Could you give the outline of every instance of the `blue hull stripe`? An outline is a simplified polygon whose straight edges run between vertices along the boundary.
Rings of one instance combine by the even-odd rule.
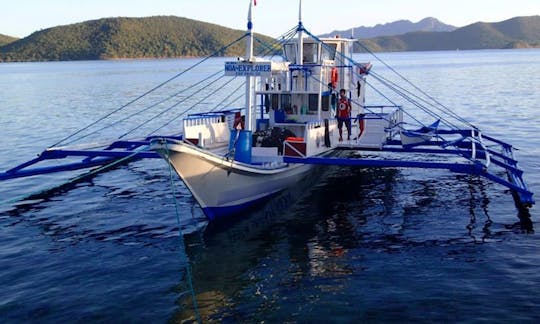
[[[245,211],[254,206],[262,203],[270,199],[278,193],[273,193],[268,195],[245,203],[237,205],[222,207],[210,207],[202,208],[204,213],[210,221],[214,221],[237,215]]]

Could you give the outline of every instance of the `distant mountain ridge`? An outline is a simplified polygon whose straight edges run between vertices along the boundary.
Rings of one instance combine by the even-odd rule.
[[[347,30],[337,31],[322,35],[319,37],[334,37],[337,35],[349,38],[353,34],[354,38],[361,38],[361,39],[385,36],[392,36],[404,34],[411,32],[439,32],[452,31],[457,29],[457,27],[446,24],[433,17],[427,17],[415,23],[408,20],[400,20],[384,24],[378,24],[372,27],[367,27],[363,26],[351,28]]]
[[[171,57],[204,56],[209,55],[218,51],[220,56],[236,56],[245,54],[245,42],[238,42],[227,49],[221,50],[224,46],[231,43],[244,35],[245,31],[235,30],[212,24],[174,16],[156,16],[141,18],[106,18],[63,26],[54,27],[36,32],[27,37],[0,47],[0,61],[40,61],[63,60],[85,60],[131,58],[164,58]],[[267,36],[258,36],[268,41]]]
[[[0,46],[2,46],[17,40],[19,38],[9,36],[7,35],[0,34]]]
[[[526,17],[517,17],[500,22],[494,23],[489,23],[479,22],[448,32],[414,32],[401,35],[391,36],[385,36],[362,40],[362,44],[372,51],[417,51],[450,50],[500,49],[509,48],[517,48],[540,47],[540,16],[528,16]]]
[[[1,35],[0,41],[5,40],[5,44],[0,43],[0,62],[21,61],[84,60],[128,58],[158,58],[196,56],[206,56],[216,52],[221,56],[242,56],[245,52],[245,42],[238,42],[225,50],[224,46],[242,37],[246,32],[190,19],[171,16],[158,16],[142,18],[106,18],[50,28],[36,32],[22,39]],[[437,32],[419,31],[398,35],[361,39],[361,44],[371,51],[410,51],[488,49],[540,47],[540,15],[514,18],[496,23],[476,23],[450,31],[441,31]],[[429,18],[421,21],[423,25],[437,26],[437,20]],[[270,41],[270,37],[257,35],[261,40]],[[355,50],[360,51],[366,50],[358,45]],[[348,37],[345,33],[342,37]]]

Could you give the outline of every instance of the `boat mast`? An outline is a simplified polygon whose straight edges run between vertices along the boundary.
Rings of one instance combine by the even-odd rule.
[[[299,0],[299,20],[297,32],[298,32],[298,37],[297,60],[297,64],[302,65],[303,65],[303,34],[302,13],[302,0]]]
[[[246,76],[246,82],[245,105],[246,109],[245,124],[245,130],[253,130],[252,111],[253,99],[252,95],[253,77],[251,76]],[[253,35],[252,12],[253,0],[249,0],[249,6],[247,27],[246,48],[246,60],[251,63],[254,61],[253,54]]]

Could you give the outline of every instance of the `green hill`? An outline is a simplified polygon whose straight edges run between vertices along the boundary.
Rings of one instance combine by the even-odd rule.
[[[2,46],[8,44],[17,40],[18,38],[13,37],[1,34],[0,35],[0,46]]]
[[[484,23],[480,22],[463,27],[451,32],[420,32],[408,33],[403,35],[380,37],[362,40],[362,44],[373,51],[415,51],[448,50],[496,49],[509,48],[534,47],[540,47],[540,16],[530,16],[528,17],[518,17],[496,23]]]
[[[107,18],[51,28],[36,32],[27,37],[0,47],[0,60],[9,61],[85,60],[129,58],[158,58],[192,56],[205,56],[213,53],[224,46],[241,37],[245,32],[185,18],[170,16],[158,16],[143,18]],[[219,52],[223,56],[231,56],[242,55],[245,51],[245,42],[241,41],[224,51]]]
[[[130,58],[156,58],[198,56],[205,56],[213,53],[242,36],[245,32],[185,18],[170,16],[160,16],[143,18],[107,18],[41,30],[23,39],[0,35],[0,61],[39,61],[62,60],[84,60]],[[519,17],[496,23],[476,23],[448,32],[416,32],[395,36],[386,36],[362,40],[362,43],[372,51],[409,51],[487,49],[534,47],[540,47],[540,16]],[[245,43],[242,41],[229,48],[218,53],[222,56],[240,56],[244,54]],[[258,35],[262,39],[271,40],[267,37]]]

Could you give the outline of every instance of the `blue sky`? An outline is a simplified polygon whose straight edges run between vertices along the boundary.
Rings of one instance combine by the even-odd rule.
[[[16,0],[2,4],[0,15],[0,34],[23,37],[41,29],[106,17],[141,17],[157,15],[174,15],[213,23],[236,29],[245,29],[247,12],[248,0],[66,0]],[[446,23],[461,27],[478,21],[495,22],[518,16],[540,15],[540,0],[359,0],[303,0],[303,23],[311,32],[318,34],[360,26],[371,26],[381,23],[391,22],[400,19],[407,19],[415,22],[430,15]],[[254,21],[255,31],[272,36],[279,36],[297,23],[298,13],[298,0],[258,0],[254,13]]]

